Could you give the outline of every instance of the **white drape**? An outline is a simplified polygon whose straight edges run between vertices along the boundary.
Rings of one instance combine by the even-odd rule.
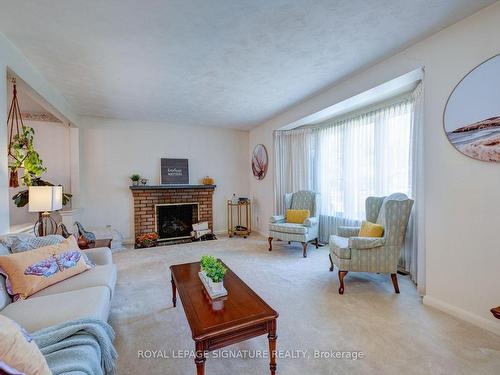
[[[404,251],[405,269],[409,272],[412,279],[417,285],[419,294],[424,296],[426,287],[425,280],[425,256],[426,252],[425,247],[424,204],[423,142],[424,118],[424,86],[422,81],[413,92],[411,98],[413,105],[413,112],[411,126],[411,170],[411,194],[415,201],[409,224],[409,229],[407,233],[406,244]]]
[[[276,166],[275,169],[275,214],[284,214],[284,205],[283,198],[285,193],[295,192],[301,190],[314,190],[314,184],[313,179],[314,165],[313,161],[314,155],[314,138],[312,129],[300,129],[292,131],[276,131],[274,135],[274,145]]]

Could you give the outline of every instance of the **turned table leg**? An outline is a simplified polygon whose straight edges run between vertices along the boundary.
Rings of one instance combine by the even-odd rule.
[[[173,307],[176,307],[176,286],[172,275],[171,279],[172,293],[172,299]]]
[[[276,369],[277,368],[276,361],[276,342],[277,338],[276,331],[276,321],[274,321],[270,323],[271,325],[268,336],[269,345],[270,357],[270,369],[271,375],[275,375]]]
[[[197,371],[197,375],[204,375],[205,373],[205,363],[206,359],[204,355],[204,347],[202,342],[196,342],[196,351],[195,362]]]
[[[268,240],[269,245],[269,249],[267,250],[272,251],[272,243],[273,237],[269,237]]]

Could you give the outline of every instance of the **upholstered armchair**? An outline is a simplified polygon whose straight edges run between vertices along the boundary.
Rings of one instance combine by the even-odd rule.
[[[272,251],[272,240],[274,239],[291,242],[300,242],[303,247],[303,258],[307,257],[307,247],[310,241],[315,241],[316,248],[318,248],[319,216],[319,194],[312,191],[301,191],[294,193],[287,193],[284,197],[284,202],[285,210],[289,209],[300,210],[310,210],[310,217],[305,220],[303,224],[287,223],[284,215],[278,215],[271,217],[269,225],[269,251]]]
[[[370,197],[366,199],[366,221],[379,224],[384,227],[383,237],[358,237],[359,227],[338,227],[338,236],[332,235],[329,240],[331,272],[336,265],[339,271],[339,294],[344,294],[344,278],[348,272],[367,272],[391,274],[393,285],[396,293],[400,293],[397,278],[397,267],[400,251],[404,244],[405,235],[413,202],[404,194],[398,193],[385,197]]]

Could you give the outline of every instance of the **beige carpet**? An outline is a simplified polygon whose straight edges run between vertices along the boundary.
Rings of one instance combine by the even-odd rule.
[[[286,357],[292,355],[307,357],[301,359],[287,358],[278,359],[278,374],[450,374],[459,375],[500,374],[500,337],[423,305],[412,283],[400,276],[401,295],[394,294],[390,279],[384,275],[360,274],[349,274],[346,279],[346,291],[344,296],[337,295],[338,282],[337,273],[328,271],[329,265],[327,248],[310,249],[308,258],[303,260],[301,246],[276,242],[273,252],[268,253],[265,238],[253,235],[246,239],[224,239],[193,244],[169,246],[143,250],[128,250],[114,254],[119,273],[110,320],[117,333],[116,347],[120,356],[118,364],[118,374],[165,374],[174,375],[195,374],[193,358],[180,358],[179,351],[194,349],[190,331],[180,303],[177,308],[172,308],[169,266],[173,264],[196,261],[204,254],[212,254],[220,258],[280,314],[278,321],[278,349],[291,351],[282,353]],[[247,351],[218,352],[218,358],[208,358],[206,364],[206,375],[243,374],[268,374],[268,359],[255,358],[254,350],[267,350],[267,338],[263,336],[226,348]],[[364,357],[360,359],[314,359],[315,351],[363,351]],[[248,358],[219,358],[234,353]],[[146,357],[154,354],[156,358],[141,358],[140,350]]]

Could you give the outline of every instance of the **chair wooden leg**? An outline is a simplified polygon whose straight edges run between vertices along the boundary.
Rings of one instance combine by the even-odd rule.
[[[315,240],[315,246],[317,250],[319,247],[319,241],[317,237]]]
[[[344,293],[344,277],[347,275],[348,271],[340,271],[340,269],[338,273],[340,286],[339,289],[339,294],[343,295]]]
[[[330,269],[329,270],[331,273],[334,269],[334,265],[332,259],[331,254],[329,254],[329,258],[331,265]]]
[[[303,258],[306,258],[307,256],[307,247],[308,243],[306,242],[302,242],[303,248]]]
[[[392,273],[391,276],[392,282],[394,287],[395,293],[399,294],[400,293],[398,284],[397,275],[396,273]]]
[[[272,243],[273,237],[268,237],[269,249],[267,250],[272,251]]]

